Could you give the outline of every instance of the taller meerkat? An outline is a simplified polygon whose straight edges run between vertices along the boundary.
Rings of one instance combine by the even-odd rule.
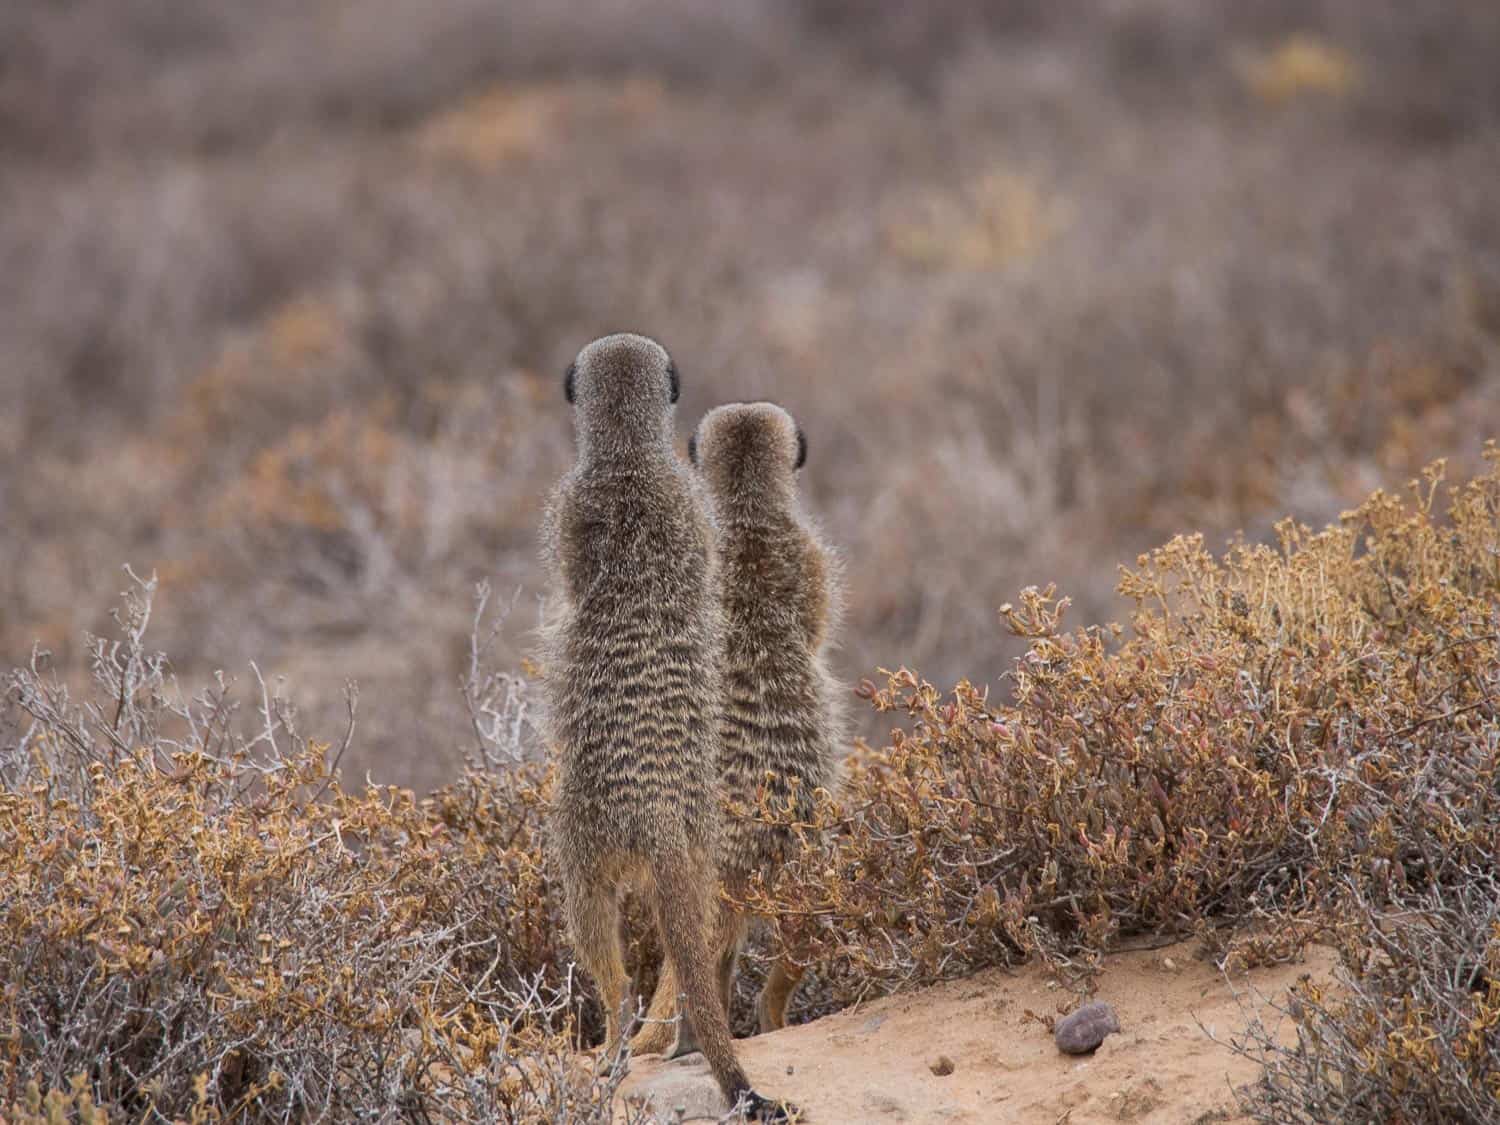
[[[763,786],[773,808],[792,808],[798,821],[812,820],[815,788],[834,789],[838,773],[838,751],[846,723],[842,694],[826,663],[826,652],[839,609],[839,573],[836,559],[803,509],[795,478],[807,456],[806,438],[789,413],[771,402],[721,405],[704,416],[690,443],[690,455],[707,486],[719,530],[721,600],[725,610],[725,707],[720,755],[722,792],[733,801],[753,806]],[[720,854],[722,880],[731,897],[740,897],[754,873],[770,874],[795,848],[791,829],[764,823],[752,814],[729,817],[724,824]],[[784,1027],[787,1004],[804,970],[785,958],[774,966],[757,1005],[761,1031]],[[721,904],[715,937],[721,994],[727,1007],[746,919],[728,902]],[[667,964],[649,1013],[652,1021],[637,1035],[634,1046],[642,1052],[667,1049],[678,986]],[[671,1053],[680,1053],[692,1043],[680,1032]]]
[[[670,962],[682,983],[688,1017],[721,1089],[732,1104],[745,1101],[754,1114],[783,1120],[787,1109],[756,1095],[737,1061],[706,938],[717,885],[719,725],[723,704],[720,674],[721,618],[715,579],[716,554],[710,519],[693,474],[674,454],[672,420],[679,375],[665,350],[651,339],[622,333],[587,344],[568,371],[565,394],[574,407],[578,460],[555,488],[544,519],[542,539],[551,577],[545,677],[551,740],[557,753],[558,783],[550,818],[550,849],[563,886],[567,924],[575,952],[598,986],[607,1019],[607,1051],[619,1046],[621,1008],[629,989],[622,953],[619,901],[622,890],[635,886],[651,902]]]

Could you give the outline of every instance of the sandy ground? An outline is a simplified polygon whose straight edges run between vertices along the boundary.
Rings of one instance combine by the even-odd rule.
[[[1257,970],[1234,980],[1233,991],[1213,963],[1197,959],[1192,942],[1162,949],[1118,954],[1110,960],[1096,996],[1113,1006],[1123,1027],[1088,1058],[1060,1054],[1044,1027],[1024,1013],[1053,1013],[1070,998],[1034,967],[1011,973],[993,970],[970,979],[885,999],[817,1021],[740,1042],[741,1059],[758,1090],[793,1100],[819,1125],[906,1122],[980,1123],[1003,1122],[1085,1125],[1098,1122],[1180,1123],[1238,1121],[1230,1088],[1253,1079],[1257,1068],[1220,1044],[1245,1024],[1247,1006],[1279,997],[1303,972],[1327,979],[1334,957],[1315,948],[1303,964]],[[652,1057],[635,1060],[624,1090],[628,1099],[645,1096],[664,1121],[680,1105],[689,1120],[712,1120],[724,1108],[700,1055],[671,1062]],[[941,1055],[952,1061],[952,1072],[941,1076],[932,1069]]]

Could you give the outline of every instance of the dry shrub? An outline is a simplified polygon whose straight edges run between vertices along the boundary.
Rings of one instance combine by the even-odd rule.
[[[1206,553],[1198,536],[1178,538],[1125,571],[1120,588],[1137,605],[1128,639],[1119,628],[1062,630],[1065,600],[1031,588],[1002,616],[1031,646],[1013,670],[1014,699],[998,706],[968,682],[946,695],[910,671],[895,672],[884,689],[865,685],[877,708],[909,714],[913,729],[852,761],[843,799],[826,807],[827,853],[812,851],[750,897],[755,909],[779,915],[782,940],[827,971],[833,1001],[959,975],[1039,954],[1059,969],[1087,971],[1117,939],[1136,933],[1203,933],[1218,950],[1249,960],[1286,957],[1345,910],[1352,888],[1369,897],[1470,887],[1476,875],[1492,872],[1500,818],[1494,795],[1500,757],[1495,696],[1500,669],[1500,448],[1489,445],[1486,472],[1450,493],[1446,519],[1441,511],[1442,464],[1430,468],[1406,500],[1379,491],[1322,533],[1284,522],[1278,548],[1235,543],[1221,560]]]
[[[916,265],[940,268],[988,269],[1035,256],[1067,221],[1067,205],[1048,198],[1025,177],[997,169],[982,176],[961,200],[935,195],[911,217],[890,224],[886,238],[897,257]]]
[[[1296,1033],[1294,1039],[1256,1020],[1234,1046],[1265,1065],[1264,1078],[1241,1094],[1242,1106],[1256,1122],[1309,1124],[1328,1122],[1493,1122],[1500,1102],[1500,882],[1493,869],[1493,850],[1483,856],[1463,845],[1466,878],[1415,892],[1402,887],[1387,898],[1348,879],[1336,936],[1342,964],[1334,989],[1303,979],[1279,1009]],[[1493,795],[1494,773],[1487,780]]]
[[[1298,35],[1288,38],[1273,50],[1244,60],[1240,69],[1243,80],[1255,95],[1263,101],[1275,105],[1286,103],[1303,96],[1314,95],[1338,96],[1348,93],[1358,81],[1358,68],[1348,55],[1333,45],[1305,35]]]
[[[1031,647],[1012,672],[1014,698],[998,706],[967,682],[946,696],[908,670],[865,692],[882,712],[906,711],[912,728],[853,760],[844,794],[804,831],[813,847],[749,896],[752,908],[777,918],[776,943],[818,964],[822,981],[804,1003],[822,1011],[865,995],[1037,956],[1084,977],[1122,936],[1198,932],[1226,959],[1285,960],[1319,934],[1343,950],[1348,992],[1331,998],[1306,985],[1289,1010],[1301,1033],[1295,1047],[1259,1028],[1241,1045],[1269,1066],[1247,1104],[1266,1118],[1481,1118],[1499,1079],[1495,846],[1500,843],[1494,691],[1500,670],[1500,447],[1487,446],[1485,473],[1445,493],[1439,464],[1403,499],[1379,492],[1323,533],[1285,522],[1277,548],[1237,543],[1219,560],[1188,536],[1141,558],[1120,584],[1137,608],[1129,638],[1119,628],[1062,629],[1066,600],[1031,588],[1001,615]],[[12,675],[0,759],[0,936],[13,951],[1,1001],[0,1103],[13,1118],[109,1113],[170,1118],[337,1118],[385,1112],[442,1120],[604,1120],[620,1076],[590,1077],[573,1050],[600,1022],[570,969],[540,835],[549,778],[537,758],[521,680],[485,670],[496,629],[481,587],[462,692],[472,718],[477,768],[424,801],[391,786],[345,791],[336,769],[355,732],[356,693],[338,751],[301,735],[293,708],[263,684],[246,716],[227,682],[184,700],[165,660],[145,647],[154,579],[129,593],[118,640],[91,639],[94,691],[75,701],[38,656]],[[632,959],[643,994],[658,956],[648,926],[636,925]]]
[[[421,1120],[606,1121],[619,1073],[596,1079],[576,1059],[576,1034],[592,1023],[563,950],[539,836],[547,780],[540,766],[522,763],[502,774],[475,771],[425,801],[391,786],[344,791],[325,745],[299,735],[292,706],[264,687],[248,723],[223,680],[197,698],[182,700],[164,660],[143,646],[155,582],[140,582],[128,598],[121,642],[93,641],[96,692],[79,701],[47,674],[42,656],[12,675],[0,776],[0,940],[10,952],[0,1007],[0,1104],[9,1118],[94,1110],[153,1119],[347,1119],[395,1111]],[[357,713],[351,693],[347,745]]]
[[[423,124],[416,135],[420,146],[429,153],[454,158],[481,168],[494,168],[543,148],[549,135],[576,128],[580,120],[595,119],[609,125],[630,124],[636,119],[648,117],[658,108],[665,90],[659,81],[629,77],[619,82],[506,84],[493,85]]]

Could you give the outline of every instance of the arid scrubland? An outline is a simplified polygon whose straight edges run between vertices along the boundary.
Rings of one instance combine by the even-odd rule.
[[[1499,413],[1493,356],[1500,325],[1496,14],[1490,3],[1035,3],[902,5],[707,3],[499,5],[468,0],[231,4],[137,0],[61,5],[22,0],[0,13],[0,374],[7,404],[0,420],[0,642],[16,663],[39,641],[75,679],[127,563],[162,576],[155,633],[182,676],[285,674],[310,721],[336,727],[346,677],[365,687],[366,725],[347,765],[421,788],[449,781],[461,764],[451,685],[463,667],[469,590],[481,578],[520,598],[501,642],[515,664],[536,618],[538,499],[566,462],[568,429],[554,383],[580,342],[617,327],[659,335],[688,372],[685,420],[724,399],[778,398],[803,421],[816,447],[806,487],[850,561],[850,615],[839,670],[852,683],[882,664],[991,683],[1020,648],[992,629],[994,609],[1025,585],[1058,582],[1085,621],[1119,616],[1113,564],[1185,529],[1215,546],[1240,527],[1259,540],[1284,513],[1319,523],[1442,454],[1473,464]]]
[[[1065,630],[1054,594],[1028,589],[1004,617],[1030,648],[1012,669],[1014,700],[1005,703],[964,682],[947,695],[904,669],[867,691],[878,708],[909,711],[913,730],[853,759],[844,792],[812,824],[832,843],[787,863],[770,886],[752,883],[748,906],[775,920],[771,942],[811,961],[817,981],[798,1001],[804,1017],[874,995],[1036,957],[1087,989],[1108,950],[1129,937],[1196,935],[1227,966],[1291,960],[1314,939],[1338,948],[1344,971],[1337,991],[1306,984],[1284,1003],[1296,1041],[1255,1023],[1232,1045],[1264,1062],[1264,1080],[1239,1091],[1245,1110],[1266,1121],[1491,1121],[1500,1093],[1500,805],[1500,449],[1490,445],[1484,475],[1451,489],[1434,466],[1404,499],[1379,492],[1323,533],[1286,521],[1276,547],[1241,545],[1217,559],[1194,537],[1176,539],[1127,570],[1120,589],[1136,603],[1129,637],[1096,627]],[[595,1078],[572,1048],[601,1024],[561,944],[560,892],[543,859],[539,817],[551,778],[529,760],[524,686],[480,672],[469,693],[474,724],[470,770],[423,800],[395,787],[347,786],[329,771],[344,751],[304,735],[283,700],[216,684],[189,698],[145,640],[154,585],[138,583],[119,616],[119,638],[93,643],[93,690],[75,696],[42,666],[9,677],[0,772],[0,941],[10,952],[3,984],[0,1107],[27,1122],[74,1106],[145,1119],[343,1119],[395,1109],[416,1120],[607,1121],[618,1073]],[[660,952],[639,941],[630,958],[644,997]],[[358,735],[358,707],[351,698],[345,737]]]
[[[523,671],[540,585],[534,537],[546,488],[570,457],[559,375],[580,342],[618,327],[659,335],[684,369],[684,420],[725,399],[776,398],[800,419],[813,446],[804,485],[846,561],[848,615],[836,669],[870,699],[830,857],[810,858],[755,898],[820,959],[793,1017],[1030,955],[1085,988],[1103,951],[1132,934],[1197,933],[1218,956],[1255,962],[1332,941],[1347,965],[1342,990],[1291,1003],[1300,1041],[1248,1034],[1269,1078],[1244,1101],[1263,1120],[1490,1120],[1500,1089],[1500,954],[1496,915],[1497,475],[1483,442],[1500,432],[1500,12],[1486,0],[1032,2],[496,4],[483,0],[119,0],[65,4],[12,0],[0,9],[0,639],[9,675],[0,732],[0,1077],[0,1117],[46,1116],[46,1098],[190,1120],[349,1116],[396,1106],[414,1119],[602,1121],[614,1078],[590,1079],[570,1051],[603,1025],[570,965],[537,837],[544,789]],[[657,950],[638,944],[631,961],[647,991]],[[476,625],[470,591],[483,580],[496,590]],[[1420,473],[1442,455],[1457,494]]]

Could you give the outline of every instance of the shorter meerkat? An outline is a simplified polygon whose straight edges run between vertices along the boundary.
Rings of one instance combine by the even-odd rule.
[[[558,784],[549,819],[549,852],[562,884],[568,933],[580,960],[598,986],[607,1022],[606,1057],[619,1047],[621,1013],[629,991],[622,955],[619,900],[624,889],[635,888],[650,902],[676,979],[682,980],[688,1016],[680,1024],[695,1035],[726,1098],[761,1120],[784,1121],[794,1107],[768,1101],[753,1091],[738,1061],[716,983],[710,945],[719,840],[718,765],[721,714],[721,613],[715,580],[716,546],[700,484],[673,450],[671,419],[678,392],[678,373],[662,346],[644,337],[616,334],[586,345],[568,372],[565,394],[574,407],[579,459],[553,492],[541,535],[552,580],[545,666],[549,735],[557,754]]]
[[[724,717],[720,755],[722,793],[732,801],[753,807],[763,786],[774,808],[792,808],[800,821],[812,820],[816,789],[834,789],[846,719],[839,689],[826,663],[826,653],[839,609],[839,569],[834,555],[804,511],[795,480],[808,455],[806,437],[787,411],[770,402],[722,405],[704,416],[690,442],[690,456],[707,486],[719,529],[721,595],[725,616]],[[720,848],[720,874],[729,897],[741,898],[753,873],[769,874],[784,861],[796,843],[792,830],[742,814],[726,818]],[[785,956],[775,964],[758,1001],[758,1021],[762,1032],[785,1026],[787,1005],[805,970]],[[634,1048],[645,1053],[668,1048],[678,985],[668,963]],[[734,906],[722,901],[716,935],[720,992],[727,1011],[738,955],[748,921]],[[691,1029],[679,1033],[671,1054],[692,1048]]]

